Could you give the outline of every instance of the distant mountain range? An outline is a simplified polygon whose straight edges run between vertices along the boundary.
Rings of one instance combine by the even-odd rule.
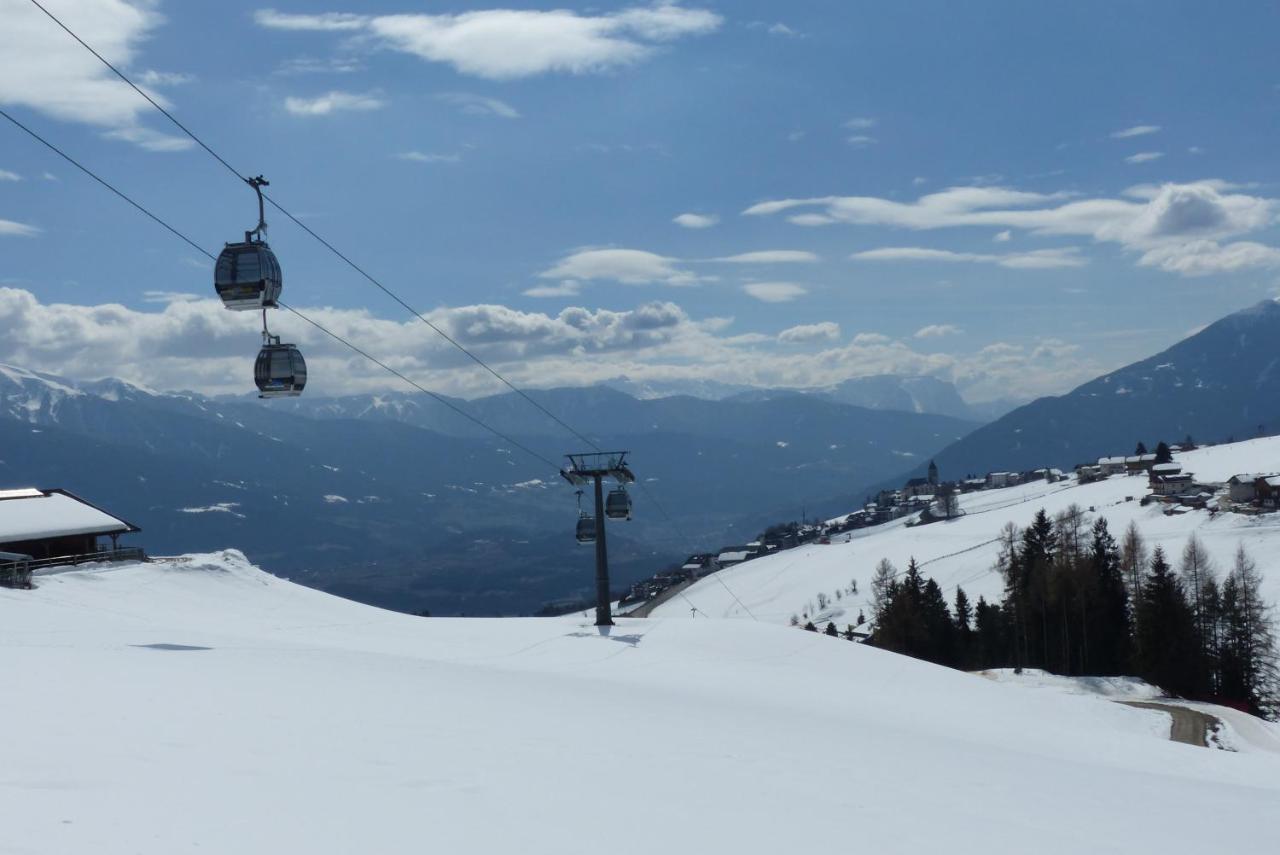
[[[238,546],[263,565],[317,587],[389,607],[438,613],[527,613],[546,601],[586,593],[592,580],[590,554],[573,543],[574,496],[552,467],[522,454],[428,397],[393,394],[260,401],[255,398],[214,399],[191,393],[158,393],[116,380],[82,382],[0,365],[0,486],[60,486],[82,494],[143,527],[139,542],[158,554]],[[604,448],[628,448],[644,487],[635,490],[636,520],[611,530],[611,559],[619,586],[685,554],[749,537],[777,511],[795,517],[818,498],[856,491],[928,456],[973,429],[972,423],[945,416],[863,408],[812,395],[781,395],[761,400],[706,400],[683,396],[642,401],[611,388],[593,387],[529,393]],[[555,462],[582,445],[514,393],[456,404]]]
[[[1152,449],[1158,441],[1179,442],[1189,436],[1198,441],[1221,441],[1280,433],[1280,302],[1270,299],[1219,320],[1163,352],[1097,378],[1061,396],[1041,398],[983,426],[935,455],[944,476],[997,469],[1023,469],[1047,466],[1067,467],[1111,454],[1131,454],[1140,440]]]
[[[732,400],[752,401],[767,400],[789,395],[805,395],[870,409],[945,415],[969,421],[984,422],[997,418],[1024,402],[1010,399],[973,404],[966,402],[952,383],[929,376],[895,375],[876,375],[849,379],[829,386],[798,388],[763,388],[706,380],[638,381],[623,377],[605,381],[601,384],[643,400],[676,396],[688,396],[712,400]]]

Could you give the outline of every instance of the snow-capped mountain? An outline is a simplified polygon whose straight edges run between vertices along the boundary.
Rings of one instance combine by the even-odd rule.
[[[306,589],[261,572],[233,552],[39,575],[35,591],[0,590],[0,681],[12,702],[0,704],[0,729],[21,735],[4,749],[3,848],[14,852],[175,853],[397,853],[429,846],[434,851],[561,853],[607,847],[616,852],[776,853],[828,832],[867,852],[1188,853],[1266,851],[1280,797],[1280,756],[1242,740],[1240,754],[1169,743],[1168,716],[1087,696],[1003,684],[841,640],[745,620],[626,620],[604,633],[580,619],[424,619],[385,612]]]
[[[937,455],[938,465],[952,471],[972,472],[1072,465],[1105,455],[1131,453],[1139,440],[1153,448],[1157,441],[1179,442],[1189,435],[1196,440],[1222,441],[1280,432],[1280,360],[1274,344],[1280,336],[1280,302],[1267,300],[1215,322],[1163,352],[1097,378],[1062,396],[1038,399],[979,429]]]

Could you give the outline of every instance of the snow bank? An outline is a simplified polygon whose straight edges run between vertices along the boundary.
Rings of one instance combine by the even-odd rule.
[[[1055,692],[1030,692],[825,636],[746,621],[626,619],[605,633],[579,619],[424,619],[380,611],[301,587],[256,570],[239,553],[226,552],[131,565],[84,568],[38,577],[36,591],[0,590],[0,726],[7,735],[0,772],[0,850],[28,853],[324,853],[432,851],[566,853],[604,846],[616,853],[777,853],[831,829],[853,838],[859,851],[1024,853],[1244,851],[1275,837],[1273,811],[1280,793],[1280,761],[1270,755],[1236,755],[1175,745],[1153,734],[1153,713]]]

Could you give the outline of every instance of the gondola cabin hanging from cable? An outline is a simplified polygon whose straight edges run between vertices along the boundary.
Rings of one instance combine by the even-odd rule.
[[[279,337],[264,334],[264,344],[255,363],[255,382],[259,390],[259,398],[290,397],[299,396],[306,384],[307,372],[305,361],[295,344],[280,343]]]
[[[595,542],[596,538],[596,521],[594,517],[589,515],[581,511],[576,528],[576,539],[579,544],[590,544]]]
[[[266,227],[261,187],[270,184],[263,177],[246,180],[258,195],[259,219],[257,227],[245,233],[243,242],[226,244],[215,264],[215,290],[226,308],[234,310],[255,310],[276,306],[282,289],[282,274],[278,260],[265,240]]]
[[[619,486],[609,492],[606,500],[605,513],[608,518],[614,519],[631,520],[632,502],[630,495],[623,487]]]

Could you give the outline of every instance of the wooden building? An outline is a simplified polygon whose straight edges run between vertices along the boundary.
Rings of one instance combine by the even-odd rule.
[[[62,564],[76,564],[89,561],[143,558],[140,549],[120,549],[119,537],[123,534],[138,532],[139,528],[65,490],[24,488],[0,490],[0,559],[0,581],[23,587],[33,568]]]

